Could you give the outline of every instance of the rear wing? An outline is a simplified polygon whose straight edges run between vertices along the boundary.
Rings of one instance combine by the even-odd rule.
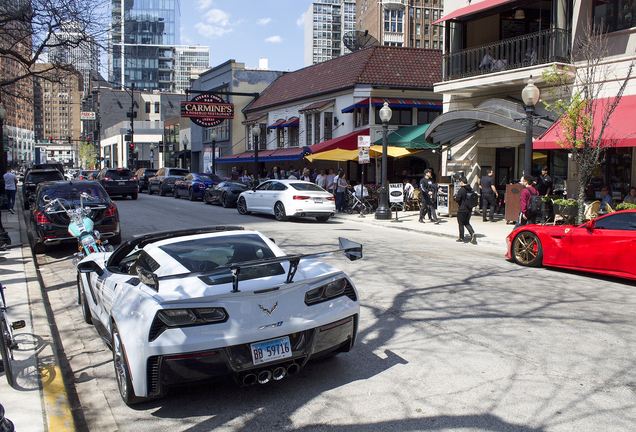
[[[254,260],[223,265],[209,271],[197,272],[159,277],[154,273],[140,267],[136,265],[136,272],[141,282],[157,291],[159,290],[159,280],[186,277],[201,277],[212,276],[225,273],[230,272],[232,276],[232,293],[240,292],[239,287],[239,276],[242,269],[284,262],[289,262],[290,266],[285,283],[292,283],[300,261],[306,259],[314,259],[328,256],[336,252],[343,252],[346,257],[351,261],[363,258],[362,245],[341,237],[339,239],[339,249],[310,254],[300,254]]]

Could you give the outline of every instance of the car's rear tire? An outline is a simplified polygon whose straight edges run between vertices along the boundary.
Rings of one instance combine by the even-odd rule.
[[[208,194],[206,193],[205,192],[202,199],[205,205],[206,204],[210,204],[209,200],[208,199]]]
[[[240,215],[247,215],[251,213],[248,210],[246,201],[244,197],[240,197],[238,201],[237,202],[237,209]]]
[[[221,197],[221,204],[223,208],[227,208],[230,206],[229,203],[227,195],[228,194],[224,192]]]
[[[173,188],[173,196],[175,199],[179,199],[180,197],[178,193],[178,189],[176,188],[177,187]]]
[[[143,402],[147,398],[140,398],[135,395],[130,374],[130,370],[128,366],[128,362],[124,347],[116,325],[113,323],[112,334],[112,342],[113,362],[119,391],[122,399],[127,405],[131,405]]]
[[[80,275],[78,274],[77,282],[78,284],[78,291],[80,299],[80,303],[83,317],[84,321],[88,324],[93,324],[92,319],[92,315],[89,307],[87,303],[86,294],[82,284],[80,280]]]
[[[274,207],[274,212],[275,216],[278,221],[285,221],[289,219],[286,215],[285,208],[283,203],[279,201],[278,203],[277,201]]]
[[[147,191],[148,195],[153,195],[154,192],[152,190],[150,185],[149,184]]]
[[[166,190],[164,188],[163,183],[160,183],[159,188],[159,195],[161,196],[165,196],[166,194]]]
[[[512,244],[511,251],[514,261],[518,264],[524,266],[537,266],[541,265],[543,252],[541,243],[538,237],[533,233],[529,231],[522,231],[515,236]]]
[[[316,217],[316,219],[317,221],[322,223],[327,222],[330,218],[330,216],[320,216]]]
[[[189,201],[195,201],[196,199],[196,195],[195,197],[194,192],[192,188],[190,188],[188,192],[188,197]]]
[[[136,192],[132,194],[131,195],[132,200],[137,200],[138,198],[138,192]]]

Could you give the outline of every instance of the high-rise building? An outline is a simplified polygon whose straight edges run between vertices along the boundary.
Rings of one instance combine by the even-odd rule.
[[[352,0],[318,0],[310,5],[305,14],[304,65],[307,66],[329,60],[351,52],[343,43],[345,33],[356,29],[356,2]]]
[[[443,26],[431,24],[443,16],[444,0],[356,0],[356,13],[358,25],[357,29],[362,31],[366,30],[379,41],[381,45],[404,47],[443,49]]]
[[[64,63],[73,65],[82,75],[84,94],[88,94],[90,70],[99,70],[100,65],[99,60],[99,47],[91,37],[87,38],[80,30],[79,24],[74,22],[68,22],[64,27],[62,31],[52,34],[51,39],[51,45],[48,55],[48,61],[52,63]]]
[[[109,68],[109,81],[130,88],[134,82],[136,89],[155,90],[174,92],[176,85],[175,63],[176,59],[176,47],[179,43],[180,19],[180,0],[165,0],[153,2],[141,1],[135,2],[120,0],[112,0],[112,29],[110,35]]]
[[[210,50],[208,46],[200,46],[176,46],[176,62],[175,66],[176,74],[175,80],[176,80],[175,92],[180,93],[184,93],[186,89],[190,89],[191,81],[197,79],[201,73],[209,69],[209,52]]]

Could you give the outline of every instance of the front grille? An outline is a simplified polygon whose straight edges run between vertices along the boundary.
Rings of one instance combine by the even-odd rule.
[[[160,356],[153,356],[148,358],[147,363],[147,381],[148,395],[150,396],[159,394],[159,378],[160,360]]]

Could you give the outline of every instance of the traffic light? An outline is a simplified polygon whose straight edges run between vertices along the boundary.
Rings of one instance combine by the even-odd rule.
[[[90,144],[90,136],[87,136],[86,139],[87,143]]]
[[[49,142],[52,143],[53,141],[53,136],[50,136],[49,138]]]

